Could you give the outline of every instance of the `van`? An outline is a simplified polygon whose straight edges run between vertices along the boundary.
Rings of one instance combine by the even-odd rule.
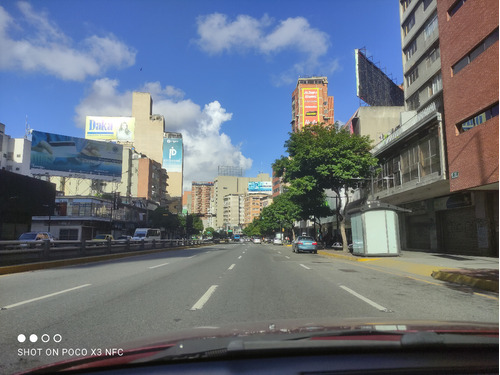
[[[161,233],[160,229],[150,228],[136,228],[136,229],[132,238],[132,240],[144,240],[148,241],[155,240],[160,240],[161,238]]]

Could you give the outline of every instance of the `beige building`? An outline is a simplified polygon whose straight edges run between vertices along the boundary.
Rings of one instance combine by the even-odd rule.
[[[255,218],[259,217],[260,214],[263,208],[271,203],[272,203],[272,195],[268,194],[246,194],[244,197],[244,216],[243,225],[246,226],[252,223]]]
[[[244,195],[248,193],[248,186],[249,182],[256,182],[258,181],[271,183],[271,177],[266,173],[262,173],[255,177],[218,176],[214,182],[214,190],[210,208],[211,214],[213,219],[210,225],[216,229],[224,229],[224,197],[231,194]]]
[[[171,199],[170,206],[174,205],[179,208],[183,205],[181,201],[183,192],[183,164],[182,135],[178,133],[173,133],[165,132],[165,121],[163,115],[152,114],[152,110],[153,102],[150,94],[141,92],[133,92],[132,115],[135,119],[135,135],[133,145],[138,152],[143,153],[153,160],[159,163],[167,170],[168,176],[167,196]],[[170,147],[170,142],[180,142],[180,156],[179,151],[175,151],[177,158],[181,164],[172,170],[168,158],[172,156],[172,152],[169,153]]]

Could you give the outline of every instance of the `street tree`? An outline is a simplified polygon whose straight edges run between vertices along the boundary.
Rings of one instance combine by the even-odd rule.
[[[291,230],[294,239],[295,235],[293,228],[294,222],[300,219],[300,206],[292,200],[290,193],[284,193],[275,198],[272,204],[263,209],[260,216],[260,227],[263,234],[268,234],[275,233],[279,231],[281,232],[285,229]]]
[[[283,177],[284,181],[292,184],[309,186],[310,189],[316,188],[324,190],[331,189],[338,196],[344,198],[341,205],[337,205],[336,213],[339,220],[344,252],[348,252],[347,239],[345,228],[345,206],[349,203],[348,189],[353,189],[359,186],[361,182],[368,180],[372,174],[373,169],[378,163],[377,159],[370,154],[371,140],[366,136],[359,136],[351,134],[347,131],[337,129],[335,125],[327,126],[322,124],[305,127],[303,131],[290,134],[289,139],[284,143],[288,156],[283,156],[275,161],[273,168],[277,176]]]

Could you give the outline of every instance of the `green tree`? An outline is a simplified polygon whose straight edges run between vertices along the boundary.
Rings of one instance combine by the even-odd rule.
[[[161,228],[165,228],[166,233],[173,233],[177,232],[180,228],[180,223],[178,215],[173,214],[163,207],[159,207],[149,214],[149,222],[152,227]]]
[[[293,238],[295,237],[295,233],[293,231],[294,222],[300,219],[301,210],[298,204],[292,200],[292,195],[287,192],[276,197],[271,205],[268,206],[263,209],[260,216],[260,227],[263,234],[269,234],[286,229],[291,230]]]
[[[294,186],[307,186],[311,189],[315,188],[324,190],[331,189],[340,197],[344,197],[342,205],[338,205],[336,212],[339,219],[344,251],[348,251],[346,234],[344,209],[348,202],[348,189],[358,187],[361,182],[366,180],[371,176],[373,168],[379,163],[370,153],[371,145],[370,137],[353,135],[345,130],[339,130],[334,126],[313,125],[305,128],[302,132],[290,133],[290,137],[284,144],[289,156],[283,156],[275,161],[273,168],[277,176],[283,177],[284,181],[290,183]]]

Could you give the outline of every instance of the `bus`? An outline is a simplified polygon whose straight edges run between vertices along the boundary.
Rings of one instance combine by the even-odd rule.
[[[161,238],[161,233],[160,229],[152,228],[136,228],[136,229],[132,238],[132,240],[160,240]]]

